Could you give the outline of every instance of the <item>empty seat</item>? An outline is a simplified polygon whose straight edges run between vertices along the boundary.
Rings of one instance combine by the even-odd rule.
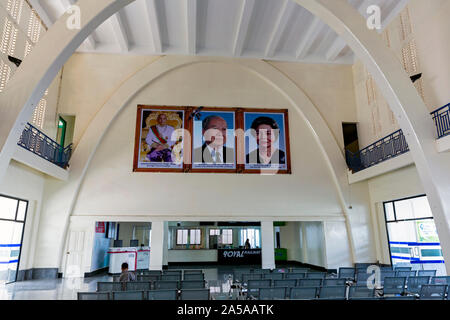
[[[296,288],[291,288],[289,298],[295,300],[307,300],[316,299],[317,295],[318,288],[316,287],[294,287]]]
[[[189,270],[184,270],[184,275],[189,274],[203,274],[203,270],[199,269],[200,270],[191,269]]]
[[[299,279],[298,282],[298,286],[305,287],[318,287],[322,285],[322,279]]]
[[[394,271],[411,271],[412,269],[412,267],[396,267],[395,266]]]
[[[435,277],[436,275],[436,270],[419,270],[417,274],[419,276],[426,276]]]
[[[271,285],[271,280],[269,279],[263,279],[259,280],[249,280],[247,286],[248,289],[254,289],[262,287],[270,287]]]
[[[382,287],[384,284],[384,282],[385,278],[389,277],[391,278],[396,276],[396,272],[394,271],[381,271],[380,276],[380,280]]]
[[[154,284],[154,288],[155,290],[160,289],[179,289],[179,281],[155,281]]]
[[[182,276],[180,275],[182,274],[164,274],[160,276],[160,280],[165,281],[181,281]]]
[[[155,290],[147,291],[147,300],[177,300],[178,292],[178,290],[168,289],[166,290]]]
[[[142,275],[154,275],[158,276],[162,275],[162,271],[158,270],[142,270]]]
[[[324,279],[326,277],[326,273],[322,272],[308,272],[310,273],[306,273],[306,278],[311,279]]]
[[[181,285],[180,288],[183,289],[200,289],[205,288],[206,282],[203,280],[190,280],[192,281],[187,280],[189,281],[181,281]]]
[[[278,280],[282,280],[283,278],[283,274],[281,273],[272,273],[270,274],[264,274],[263,277],[265,279]]]
[[[365,272],[358,272],[355,277],[356,283],[359,285],[366,285],[368,279],[372,274]]]
[[[383,300],[416,300],[416,297],[414,296],[388,296],[383,298],[385,299]]]
[[[383,271],[395,271],[392,266],[379,266],[380,270]]]
[[[184,276],[184,280],[186,281],[191,280],[204,280],[204,274],[202,273],[190,273],[186,274],[185,272]]]
[[[269,269],[251,269],[250,272],[253,273],[257,273],[264,274],[271,273],[271,270]]]
[[[325,286],[339,286],[346,285],[346,279],[342,278],[339,278],[335,279],[323,279],[322,285]]]
[[[149,282],[154,281],[161,280],[161,276],[159,275],[138,275],[137,277],[137,281],[145,282]]]
[[[285,279],[304,279],[306,276],[306,274],[304,273],[286,273],[285,275]]]
[[[144,300],[145,294],[145,292],[143,291],[123,291],[121,292],[112,292],[112,300]]]
[[[126,291],[147,291],[152,289],[152,283],[150,282],[126,282],[125,285]]]
[[[346,298],[346,287],[345,285],[341,286],[333,286],[321,287],[319,291],[319,299],[340,300],[345,300]]]
[[[349,286],[349,291],[348,298],[350,299],[354,299],[371,298],[375,297],[375,289],[370,289],[366,286],[351,286],[350,288]]]
[[[209,300],[210,298],[210,293],[209,289],[182,289],[180,295],[180,299],[183,300]]]
[[[406,277],[386,277],[384,280],[383,293],[384,295],[389,294],[398,295],[402,295],[404,292],[407,279]]]
[[[290,268],[290,270],[289,271],[293,273],[306,273],[310,270],[307,268]]]
[[[183,270],[164,270],[162,274],[165,275],[177,275],[181,276],[183,272]]]
[[[289,288],[283,287],[271,287],[267,288],[259,288],[259,294],[258,296],[259,300],[277,300],[286,299],[286,290]]]
[[[422,276],[418,277],[409,277],[407,280],[407,284],[406,289],[407,293],[414,294],[419,294],[422,286],[423,285],[429,284],[430,278],[432,277],[426,276]]]
[[[425,284],[427,285],[422,285],[421,290],[419,295],[419,299],[424,300],[444,300],[448,285],[435,285]]]
[[[415,271],[396,271],[396,277],[415,277],[417,272]]]
[[[263,276],[263,274],[242,274],[241,282],[246,283],[250,280],[261,280]]]
[[[80,300],[109,300],[110,298],[110,293],[108,292],[88,292],[82,293],[84,292],[78,292],[77,295],[77,299]]]
[[[344,267],[340,267],[339,270],[338,277],[340,278],[352,280],[355,278],[355,268]]]
[[[274,280],[273,282],[273,286],[276,287],[295,287],[296,285],[297,280],[295,279],[285,279],[283,280]]]
[[[104,292],[121,291],[125,288],[124,287],[121,282],[97,282],[97,292]]]
[[[431,284],[437,284],[446,285],[450,285],[450,276],[436,276],[431,278]]]

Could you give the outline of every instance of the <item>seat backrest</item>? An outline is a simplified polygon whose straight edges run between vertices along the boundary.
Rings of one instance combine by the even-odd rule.
[[[249,272],[253,273],[266,274],[271,273],[271,270],[269,269],[263,269],[260,268],[256,269],[251,269],[251,271]]]
[[[184,275],[184,279],[185,281],[188,280],[204,280],[204,274],[202,273],[185,273]]]
[[[80,300],[109,300],[110,298],[110,293],[108,292],[78,292],[77,295],[77,299]]]
[[[248,283],[247,287],[249,291],[250,290],[257,289],[261,287],[270,287],[271,285],[271,280],[269,279],[266,279],[262,280],[249,280]]]
[[[412,269],[412,267],[394,267],[394,270],[397,271],[411,271]]]
[[[385,299],[383,300],[416,300],[416,297],[414,296],[388,296],[383,298]]]
[[[345,299],[346,297],[346,288],[345,284],[344,286],[340,285],[342,286],[325,286],[320,288],[319,293],[319,299]]]
[[[97,292],[104,292],[121,291],[123,290],[123,286],[122,283],[118,282],[97,282]]]
[[[126,282],[126,291],[147,291],[152,289],[152,283],[150,282]]]
[[[265,279],[278,280],[282,280],[283,278],[283,273],[273,273],[269,274],[264,274],[263,277]]]
[[[199,269],[198,270],[196,269],[187,269],[189,270],[184,270],[184,275],[189,274],[203,274],[203,270]]]
[[[183,272],[182,270],[164,270],[162,273],[162,275],[177,275],[181,276]]]
[[[415,277],[417,272],[415,271],[396,271],[396,276],[399,277]]]
[[[417,275],[420,276],[428,276],[432,277],[436,276],[436,270],[418,270],[418,271]]]
[[[273,300],[278,299],[278,300],[282,299],[286,299],[286,290],[289,288],[283,287],[269,287],[267,288],[259,288],[259,294],[258,299],[261,300]]]
[[[396,273],[395,271],[381,271],[380,278],[381,282],[383,283],[385,278],[390,277],[390,278],[395,277]]]
[[[339,270],[338,276],[339,278],[350,279],[354,279],[355,275],[355,268],[344,267],[340,267]]]
[[[310,273],[306,273],[306,278],[311,279],[324,279],[326,277],[326,273],[322,272],[308,272]]]
[[[245,283],[249,281],[250,280],[258,280],[262,279],[263,274],[242,274],[242,276],[241,281]]]
[[[350,287],[349,288],[349,296],[348,294],[349,299],[356,298],[371,298],[375,297],[375,289],[370,289],[366,286],[352,286]]]
[[[155,290],[147,291],[147,300],[177,300],[178,294],[178,290],[171,289],[168,289],[164,290]]]
[[[358,272],[356,275],[356,281],[358,285],[365,285],[368,279],[372,274],[365,272]]]
[[[298,285],[298,286],[305,287],[318,287],[322,285],[322,279],[300,279],[297,281]]]
[[[145,295],[145,291],[124,291],[120,292],[112,292],[112,300],[144,300]]]
[[[426,285],[422,285],[419,295],[419,299],[426,300],[444,300],[448,285],[436,285],[424,284]]]
[[[407,280],[407,292],[419,294],[421,289],[421,286],[424,285],[429,284],[430,278],[432,277],[426,276],[422,276],[418,277],[409,277]]]
[[[306,276],[306,274],[304,273],[286,273],[285,275],[285,279],[304,279]]]
[[[295,287],[296,285],[297,280],[295,279],[286,279],[282,280],[274,280],[273,285],[275,287]]]
[[[325,286],[339,286],[346,285],[346,279],[344,278],[339,278],[335,279],[323,279],[322,285]]]
[[[290,268],[289,272],[296,273],[305,273],[309,272],[309,269],[307,268]]]
[[[290,299],[305,300],[309,300],[316,299],[317,295],[318,288],[316,287],[295,287],[290,289]]]
[[[161,276],[159,275],[138,275],[137,277],[137,281],[148,282],[154,281],[161,280]]]
[[[431,278],[431,284],[435,284],[450,285],[450,276],[436,276]]]
[[[200,289],[205,288],[206,284],[207,283],[203,280],[188,280],[184,281],[181,281],[181,285],[180,288],[183,289]]]
[[[402,294],[404,291],[406,283],[407,278],[405,277],[386,277],[384,280],[383,293],[392,294]]]
[[[162,289],[179,289],[179,281],[166,281],[160,280],[162,281],[155,281],[154,284],[154,288],[155,290]]]
[[[181,281],[182,276],[180,275],[182,274],[164,274],[160,276],[160,280],[165,281]]]
[[[158,270],[143,270],[142,273],[144,275],[151,275],[156,276],[154,275],[158,276],[162,275],[162,271]]]
[[[182,291],[181,289],[180,299],[183,300],[209,300],[210,298],[210,293],[209,289],[183,289]]]

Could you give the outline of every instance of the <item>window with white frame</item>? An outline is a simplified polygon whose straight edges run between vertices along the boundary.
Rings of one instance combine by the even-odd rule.
[[[210,236],[220,236],[220,229],[210,229]]]
[[[201,243],[201,229],[191,229],[190,232],[190,241],[189,241],[191,245],[200,245]]]
[[[233,233],[232,229],[223,229],[222,232],[222,244],[230,245],[233,244]]]
[[[177,231],[177,235],[176,244],[179,245],[186,245],[188,242],[188,230],[186,229],[178,229]]]
[[[240,242],[240,246],[244,246],[248,238],[252,249],[253,248],[260,248],[260,230],[255,228],[249,228],[247,229],[242,229],[241,232]]]

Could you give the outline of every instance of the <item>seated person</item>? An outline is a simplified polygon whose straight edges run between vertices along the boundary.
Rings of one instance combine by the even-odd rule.
[[[174,133],[174,127],[167,125],[167,115],[163,113],[160,113],[157,119],[157,125],[151,126],[148,134],[146,138],[146,142],[151,149],[147,156],[148,160],[152,162],[173,162],[172,155],[172,150],[176,143],[176,141],[171,140]]]
[[[263,116],[255,119],[251,126],[251,131],[255,138],[258,146],[257,149],[246,155],[246,164],[285,164],[286,162],[285,152],[271,145],[279,139],[279,127],[275,120],[268,117]]]
[[[124,262],[121,267],[122,272],[119,279],[120,282],[125,282],[136,281],[136,275],[132,272],[128,271],[128,263]]]

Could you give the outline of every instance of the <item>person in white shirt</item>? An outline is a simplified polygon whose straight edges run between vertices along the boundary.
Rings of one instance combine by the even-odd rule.
[[[148,134],[146,138],[146,141],[150,148],[150,152],[147,154],[147,158],[152,162],[173,162],[172,155],[172,150],[177,141],[172,140],[172,137],[175,130],[172,126],[167,125],[167,115],[163,113],[160,113],[157,119],[157,125],[151,126]]]
[[[194,163],[222,164],[227,163],[234,163],[234,150],[225,146],[227,141],[227,122],[221,117],[216,115],[212,115],[205,118],[202,122],[202,132],[205,142],[203,146],[194,150]]]

